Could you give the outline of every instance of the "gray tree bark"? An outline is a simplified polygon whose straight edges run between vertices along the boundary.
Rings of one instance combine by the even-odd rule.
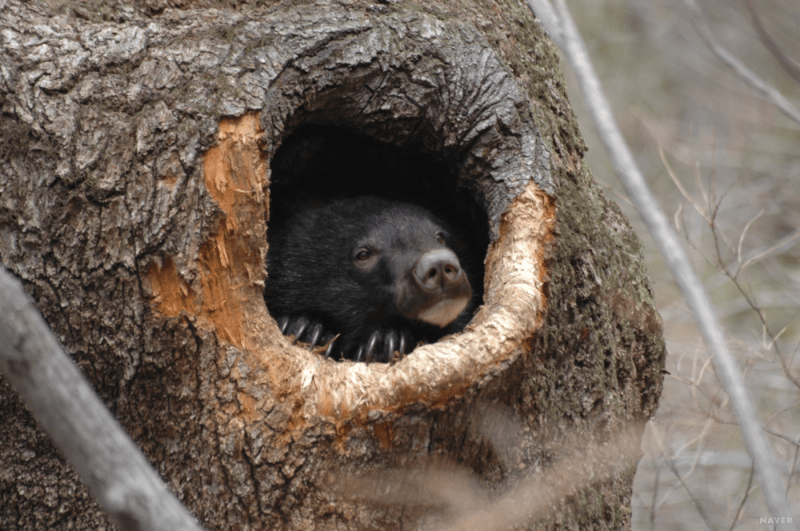
[[[630,496],[642,422],[654,412],[661,389],[665,350],[637,238],[616,207],[602,196],[581,159],[585,149],[566,97],[555,49],[522,2],[342,2],[318,0],[231,11],[121,8],[96,17],[83,8],[6,1],[0,5],[0,260],[23,284],[53,331],[123,426],[185,506],[207,529],[299,529],[488,528],[481,518],[508,528],[630,528]],[[416,148],[443,162],[452,174],[442,178],[467,189],[487,215],[491,242],[486,257],[484,303],[467,328],[392,365],[336,363],[292,344],[281,335],[262,298],[274,155],[287,136],[310,125],[337,126],[399,148]],[[2,384],[0,400],[4,429],[0,437],[0,529],[103,529],[110,525],[8,385]]]

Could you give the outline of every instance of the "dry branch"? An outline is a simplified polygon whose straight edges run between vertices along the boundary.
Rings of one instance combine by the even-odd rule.
[[[167,488],[131,439],[97,396],[84,376],[64,352],[59,343],[18,282],[0,264],[0,368],[3,375],[23,399],[36,418],[39,425],[49,436],[76,471],[114,524],[122,531],[198,531],[202,529]]]
[[[747,67],[744,63],[716,41],[701,9],[694,0],[684,0],[684,2],[694,14],[693,21],[698,32],[712,52],[741,78],[764,96],[787,116],[800,125],[800,109],[786,98],[783,94]]]

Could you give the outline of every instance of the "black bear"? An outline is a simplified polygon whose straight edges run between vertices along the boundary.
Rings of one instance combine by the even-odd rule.
[[[422,206],[369,195],[323,201],[305,201],[291,207],[285,216],[276,217],[269,227],[268,274],[264,295],[270,313],[276,318],[282,332],[310,345],[328,345],[325,357],[348,358],[357,361],[392,361],[396,353],[402,356],[412,351],[419,342],[433,342],[447,334],[460,331],[471,317],[473,291],[462,263],[467,248],[446,225]]]

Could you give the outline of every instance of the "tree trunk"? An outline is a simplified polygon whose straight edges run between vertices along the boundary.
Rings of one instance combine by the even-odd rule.
[[[630,499],[642,422],[654,412],[660,392],[665,351],[638,239],[614,204],[604,199],[581,160],[585,149],[566,96],[555,50],[523,2],[292,2],[235,11],[163,9],[156,14],[120,5],[98,18],[81,8],[7,1],[0,22],[0,261],[20,280],[63,345],[172,490],[207,529],[301,529],[488,528],[482,517],[502,528],[630,528]],[[354,151],[441,167],[434,176],[400,169],[417,193],[455,204],[477,242],[487,239],[483,304],[467,328],[392,364],[333,362],[288,341],[270,317],[262,296],[270,202],[280,200],[281,186],[323,186],[300,175],[328,163],[324,144],[340,132],[363,144]],[[4,430],[0,436],[0,529],[103,529],[110,525],[5,382],[0,390]],[[346,158],[331,187],[351,186]]]

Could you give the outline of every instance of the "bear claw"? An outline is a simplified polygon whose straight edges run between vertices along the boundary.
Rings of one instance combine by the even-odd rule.
[[[334,340],[336,339],[332,334],[328,333],[322,323],[312,319],[302,316],[294,317],[284,316],[278,319],[279,328],[282,334],[286,336],[293,336],[292,344],[302,343],[306,344],[311,348],[318,346],[328,346],[327,357],[332,353]]]

